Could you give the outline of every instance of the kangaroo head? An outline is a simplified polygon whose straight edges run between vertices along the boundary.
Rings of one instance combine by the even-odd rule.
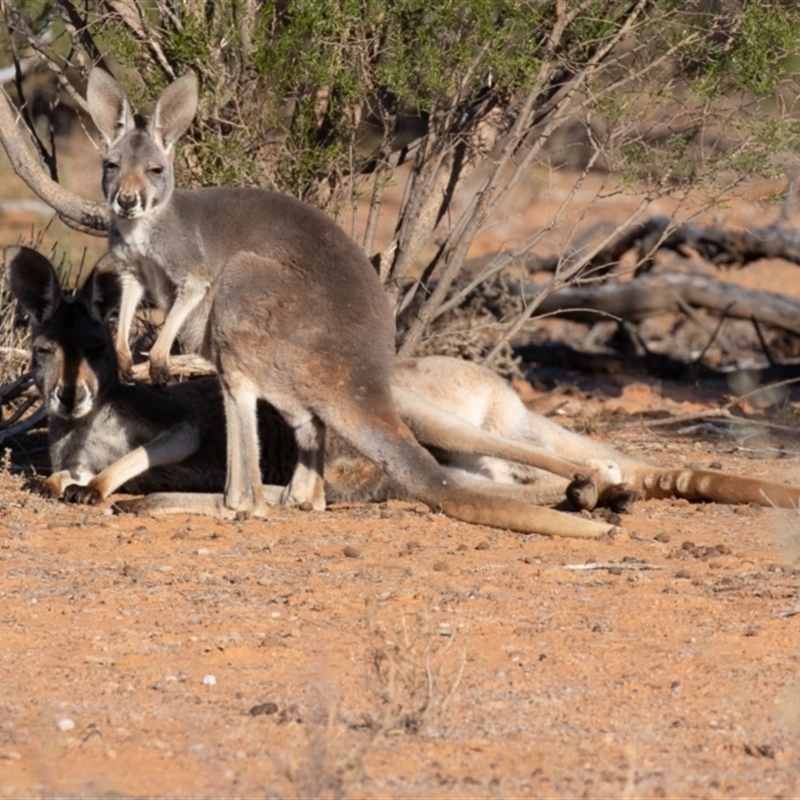
[[[90,72],[87,89],[87,101],[93,121],[103,137],[105,145],[102,186],[104,194],[114,216],[125,219],[142,218],[154,209],[165,206],[174,188],[173,151],[174,144],[192,122],[197,106],[197,79],[193,73],[188,73],[167,86],[157,101],[153,114],[146,126],[137,124],[123,89],[108,73],[96,68]]]
[[[68,419],[78,419],[91,413],[105,394],[117,381],[117,363],[112,339],[106,321],[119,300],[120,287],[115,273],[94,270],[77,293],[71,297],[62,292],[54,268],[46,258],[32,249],[23,247],[9,247],[4,250],[5,267],[12,292],[31,318],[32,332],[32,353],[31,368],[34,381],[49,414]]]

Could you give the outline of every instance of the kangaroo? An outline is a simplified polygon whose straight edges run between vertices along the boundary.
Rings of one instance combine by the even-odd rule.
[[[11,290],[32,320],[31,373],[48,415],[49,452],[53,472],[44,483],[44,493],[77,502],[95,502],[120,489],[133,494],[164,491],[174,486],[186,492],[219,492],[224,480],[225,431],[218,425],[223,402],[216,378],[175,385],[163,392],[141,383],[126,384],[119,380],[115,350],[106,321],[120,300],[119,282],[116,274],[95,269],[73,298],[61,291],[55,270],[46,258],[30,248],[10,247],[4,251],[5,266]],[[262,438],[271,455],[264,463],[265,482],[284,483],[296,460],[293,434],[269,407],[261,408]]]
[[[227,477],[222,502],[226,508],[260,517],[268,513],[261,490],[256,405],[260,398],[275,407],[295,432],[299,461],[281,499],[287,503],[324,508],[323,460],[326,425],[416,498],[459,519],[529,532],[582,531],[595,536],[604,526],[531,505],[510,486],[488,492],[478,479],[447,473],[415,439],[394,406],[390,387],[394,356],[394,328],[387,297],[369,260],[339,226],[320,211],[290,197],[257,189],[212,188],[175,190],[172,157],[173,146],[193,119],[197,104],[197,83],[194,74],[186,74],[163,90],[147,128],[136,126],[126,94],[111,76],[95,68],[90,74],[86,96],[90,112],[106,143],[102,185],[111,213],[109,250],[122,274],[120,327],[126,339],[133,312],[146,288],[168,313],[151,353],[151,376],[162,381],[171,344],[180,331],[184,345],[213,362],[221,379],[227,432]],[[121,353],[123,367],[130,357],[127,342]]]
[[[87,96],[92,117],[106,140],[103,185],[113,216],[109,242],[112,255],[121,264],[123,285],[120,327],[126,346],[129,320],[146,287],[169,314],[151,354],[151,373],[156,379],[163,373],[170,345],[179,331],[189,349],[200,351],[215,363],[222,382],[227,431],[227,475],[223,506],[263,516],[267,511],[260,490],[256,409],[257,399],[269,400],[295,430],[299,460],[281,500],[324,508],[322,469],[325,425],[332,429],[417,498],[458,518],[526,531],[550,532],[579,527],[576,521],[531,506],[521,487],[493,484],[491,494],[473,477],[448,474],[416,441],[398,413],[403,396],[392,396],[393,342],[391,316],[377,276],[363,253],[329,218],[299,201],[267,191],[219,188],[174,190],[171,150],[194,116],[197,100],[196,79],[190,73],[163,91],[147,128],[136,127],[125,93],[107,73],[92,71]],[[556,471],[575,473],[576,460],[550,453]],[[681,472],[682,480],[714,484],[713,476]],[[596,466],[583,462],[580,471],[592,473]],[[672,491],[663,475],[664,492]]]
[[[156,513],[197,512],[215,513],[216,494],[225,486],[225,431],[215,423],[223,409],[219,381],[207,378],[156,390],[144,384],[120,384],[113,345],[105,320],[118,299],[119,287],[114,275],[95,270],[73,300],[60,291],[55,271],[45,257],[28,248],[10,247],[4,253],[11,288],[33,322],[32,366],[35,382],[48,410],[52,474],[45,482],[46,493],[75,502],[97,502],[118,490],[149,495],[144,504]],[[445,465],[499,483],[517,483],[529,502],[552,503],[562,498],[570,476],[544,472],[532,465],[540,464],[542,448],[554,454],[554,466],[561,471],[560,455],[577,467],[594,459],[604,463],[609,477],[628,487],[623,506],[627,509],[635,492],[646,498],[675,496],[716,502],[797,505],[800,488],[754,480],[714,471],[663,469],[631,457],[611,447],[569,431],[541,415],[529,411],[506,381],[477,364],[441,356],[397,361],[391,386],[405,420],[425,444],[433,447]],[[363,458],[339,455],[326,468],[326,495],[334,502],[357,502],[407,496],[406,492]],[[268,502],[278,503],[284,482],[290,478],[297,456],[293,432],[273,409],[263,403],[258,408],[259,436],[264,448],[260,466]],[[598,486],[599,501],[617,486]]]

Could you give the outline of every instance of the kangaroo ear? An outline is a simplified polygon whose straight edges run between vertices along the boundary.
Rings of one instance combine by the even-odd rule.
[[[117,274],[102,265],[102,259],[87,278],[80,291],[79,297],[93,318],[98,322],[105,323],[113,312],[119,305],[121,297],[121,285]]]
[[[149,131],[152,137],[165,153],[169,153],[177,140],[188,128],[196,112],[198,100],[198,85],[196,76],[193,72],[189,72],[178,79],[168,86],[157,101],[156,107],[149,124]]]
[[[135,127],[135,122],[129,102],[122,88],[110,74],[96,67],[89,74],[86,97],[90,113],[94,122],[104,139],[107,147],[111,147],[130,130]]]
[[[5,267],[11,290],[14,295],[30,316],[34,324],[40,324],[50,318],[63,301],[62,293],[56,272],[49,260],[39,253],[29,247],[7,247],[4,251]]]

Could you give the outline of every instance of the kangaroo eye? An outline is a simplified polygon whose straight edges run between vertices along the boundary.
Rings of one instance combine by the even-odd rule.
[[[148,173],[155,175],[160,175],[162,174],[164,170],[163,166],[153,166],[148,169]]]
[[[51,355],[55,352],[55,346],[51,344],[45,344],[35,344],[32,349],[35,356],[40,357],[45,357]]]
[[[105,161],[103,167],[106,172],[111,172],[118,171],[119,167],[118,163],[111,161]]]

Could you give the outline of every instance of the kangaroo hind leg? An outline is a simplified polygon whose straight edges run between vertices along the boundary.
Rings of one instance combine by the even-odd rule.
[[[291,479],[280,496],[281,503],[319,510],[325,510],[323,471],[325,428],[321,421],[290,394],[283,392],[258,392],[246,381],[223,374],[223,389],[227,434],[227,475],[224,504],[229,508],[259,517],[266,517],[268,504],[263,492],[259,462],[260,444],[257,413],[257,402],[259,398],[265,399],[275,407],[294,431],[298,452],[298,460]]]
[[[443,451],[447,457],[447,463],[472,473],[486,475],[496,482],[508,483],[514,481],[508,461],[533,468],[526,473],[526,498],[543,503],[552,501],[552,480],[548,479],[548,474],[559,476],[569,481],[565,495],[575,507],[591,511],[600,504],[621,513],[630,511],[637,496],[636,492],[623,483],[620,467],[611,459],[578,459],[564,456],[524,438],[525,430],[499,434],[486,427],[480,427],[447,409],[439,407],[434,398],[394,385],[393,396],[400,416],[422,444]],[[537,499],[535,489],[541,485],[541,497]]]
[[[360,402],[342,402],[325,410],[325,422],[347,441],[379,467],[411,496],[428,504],[431,508],[467,522],[514,530],[524,533],[536,533],[581,538],[595,538],[610,531],[609,525],[565,514],[533,504],[527,500],[526,487],[491,483],[482,478],[474,478],[443,467],[415,440],[411,432],[391,406],[391,399],[374,394]]]
[[[257,417],[257,395],[252,386],[244,381],[231,380],[228,376],[223,376],[222,381],[227,437],[227,473],[225,491],[225,506],[230,509],[257,517],[266,517],[267,505],[261,491],[261,478],[259,464],[259,443]]]

